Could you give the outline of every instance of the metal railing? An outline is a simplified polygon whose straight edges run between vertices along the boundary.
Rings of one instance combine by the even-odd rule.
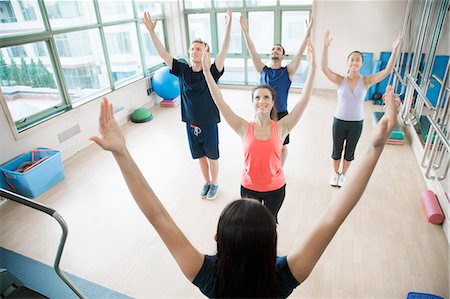
[[[59,244],[57,252],[55,258],[53,267],[57,274],[72,291],[80,298],[85,298],[84,296],[78,289],[65,275],[61,270],[59,265],[67,237],[68,233],[68,228],[66,223],[62,217],[53,209],[18,194],[9,191],[2,188],[0,188],[0,196],[20,204],[27,206],[31,208],[47,214],[54,218],[58,222],[62,229],[62,233]]]
[[[429,179],[443,180],[447,177],[450,166],[450,112],[449,103],[450,99],[449,74],[450,63],[448,62],[442,79],[433,72],[438,45],[444,28],[450,5],[450,0],[432,1],[428,0],[418,1],[408,0],[407,7],[402,28],[403,40],[400,51],[401,55],[397,57],[393,72],[389,80],[397,92],[400,88],[400,95],[404,96],[401,108],[401,116],[405,125],[419,125],[426,120],[430,125],[424,146],[424,151],[420,165],[426,169],[425,176]],[[429,89],[436,88],[435,84],[440,84],[440,90],[436,102],[432,102],[428,96]],[[431,173],[433,169],[435,174]]]

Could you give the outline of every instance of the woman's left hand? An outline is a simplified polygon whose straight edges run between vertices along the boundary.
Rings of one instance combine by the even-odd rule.
[[[402,39],[402,34],[401,31],[393,42],[392,46],[394,50],[397,50],[401,43]]]

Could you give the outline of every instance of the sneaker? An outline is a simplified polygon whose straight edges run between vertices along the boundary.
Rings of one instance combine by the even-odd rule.
[[[337,186],[340,188],[341,187],[342,187],[346,180],[346,178],[344,174],[340,174],[339,177]]]
[[[216,198],[218,191],[218,187],[219,187],[218,185],[210,184],[209,190],[206,196],[206,199],[211,200],[215,198]]]
[[[335,173],[333,173],[330,180],[330,185],[334,187],[337,187],[338,185],[339,178],[339,174]]]
[[[205,183],[202,188],[201,192],[200,193],[201,198],[205,198],[208,193],[208,192],[210,189],[211,184],[209,183]]]

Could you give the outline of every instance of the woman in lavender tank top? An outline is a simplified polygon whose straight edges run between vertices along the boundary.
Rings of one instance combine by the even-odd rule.
[[[341,187],[344,183],[346,178],[345,175],[353,159],[356,146],[362,131],[364,116],[363,105],[367,90],[370,86],[381,81],[389,75],[392,71],[401,40],[401,34],[399,34],[392,44],[393,50],[389,60],[385,69],[368,76],[361,76],[360,71],[364,61],[363,54],[357,50],[350,53],[347,59],[347,66],[348,70],[347,74],[343,76],[332,71],[328,66],[328,49],[331,43],[330,31],[326,31],[324,38],[324,47],[322,57],[321,68],[326,77],[337,86],[338,105],[334,115],[332,132],[333,134],[333,147],[332,158],[333,172],[329,183],[334,187]],[[344,150],[344,142],[345,144],[345,153],[342,160],[342,154]],[[342,172],[340,169],[342,163]]]

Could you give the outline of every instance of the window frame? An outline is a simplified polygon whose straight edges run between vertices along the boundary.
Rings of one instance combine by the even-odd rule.
[[[52,29],[51,27],[44,0],[37,0],[44,27],[42,31],[34,31],[31,33],[22,33],[0,37],[1,49],[14,46],[19,46],[32,43],[41,42],[45,43],[50,61],[54,72],[56,85],[61,98],[61,104],[54,107],[43,110],[19,120],[13,121],[8,105],[4,97],[0,97],[0,103],[4,111],[14,136],[17,140],[27,131],[50,119],[55,117],[98,98],[110,92],[115,91],[127,85],[137,81],[145,77],[150,73],[163,66],[163,63],[151,66],[147,66],[145,62],[145,54],[143,48],[143,38],[140,29],[143,20],[142,16],[138,16],[136,4],[132,0],[132,9],[133,17],[118,21],[102,22],[98,0],[92,0],[96,20],[93,24]],[[79,32],[83,31],[96,28],[99,32],[100,39],[106,66],[107,78],[109,86],[91,94],[78,103],[72,103],[69,94],[69,90],[64,75],[54,36],[67,33]],[[107,27],[124,24],[131,24],[137,35],[137,44],[139,53],[138,62],[141,66],[141,71],[130,77],[117,83],[114,83],[104,29]],[[161,1],[161,14],[153,16],[162,24],[165,45],[167,50],[170,51],[168,41],[164,2]]]
[[[232,7],[232,12],[240,12],[248,20],[248,12],[260,12],[269,11],[274,13],[274,39],[273,44],[280,43],[281,45],[282,31],[282,12],[287,11],[307,11],[311,18],[312,5],[280,5],[280,0],[277,0],[275,6],[247,6],[246,0],[243,0],[243,5],[239,7]],[[227,7],[215,7],[215,0],[211,0],[211,8],[196,9],[186,8],[185,0],[182,0],[187,49],[190,48],[189,40],[190,40],[189,32],[188,15],[193,14],[209,13],[210,15],[211,41],[212,47],[215,51],[211,52],[211,56],[215,58],[219,49],[219,39],[224,37],[218,36],[217,15],[219,13],[227,13]],[[241,42],[242,48],[241,54],[231,53],[227,53],[227,58],[239,58],[244,59],[244,82],[221,82],[221,83],[233,85],[253,85],[253,82],[249,82],[248,77],[249,65],[252,65],[251,58],[246,46],[244,38],[241,34]],[[261,59],[264,60],[270,59],[270,54],[260,54]],[[292,60],[295,54],[286,54],[284,58],[286,60]],[[294,84],[291,87],[302,87],[302,85]],[[306,55],[303,55],[301,60],[306,60]]]

